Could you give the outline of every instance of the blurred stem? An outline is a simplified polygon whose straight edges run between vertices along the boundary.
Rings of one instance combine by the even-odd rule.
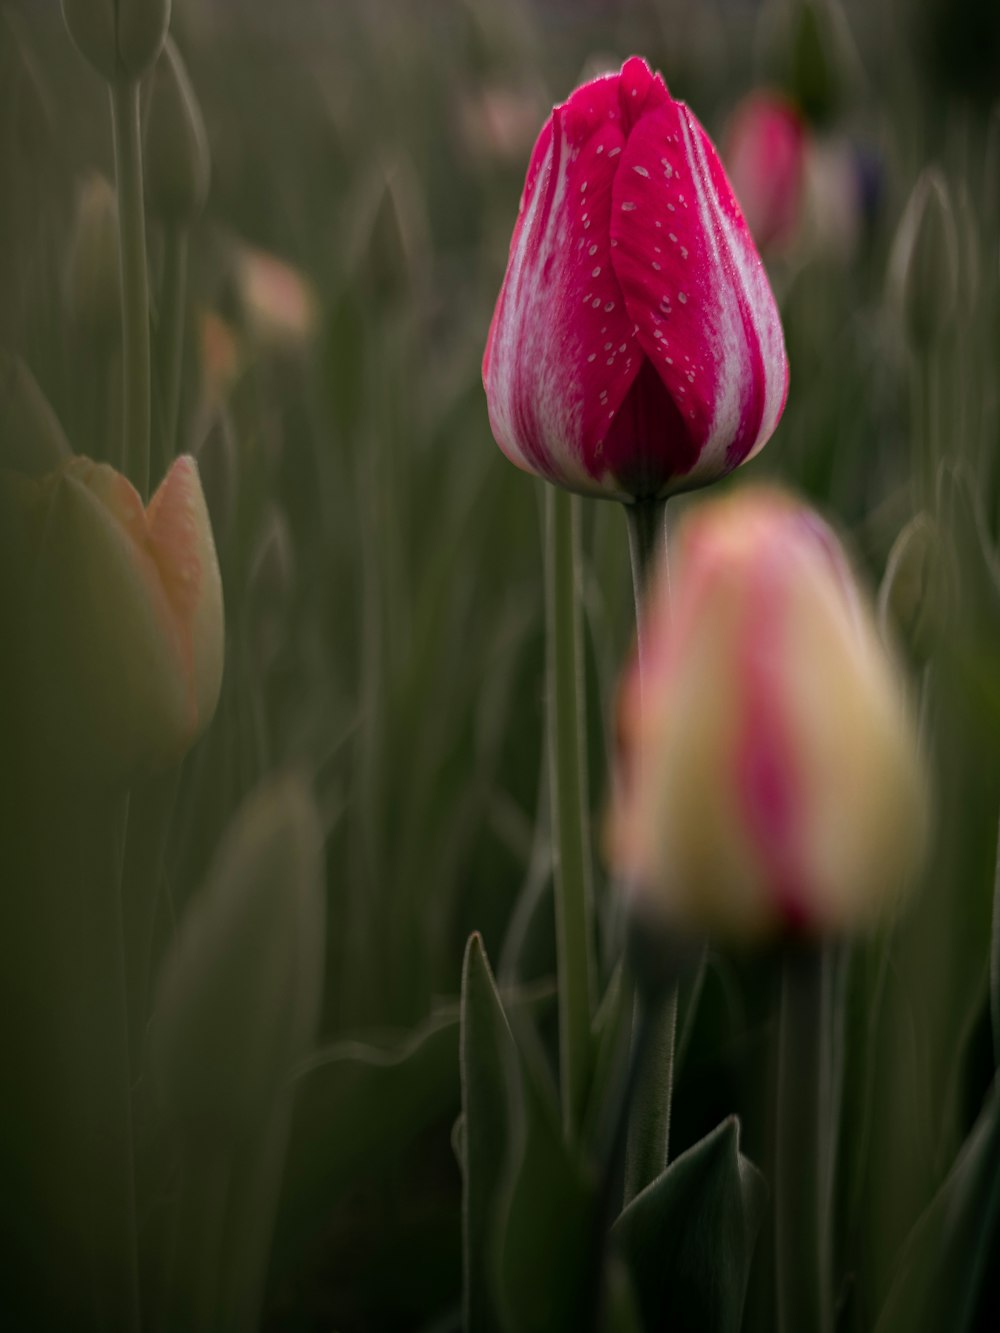
[[[159,348],[162,390],[165,467],[169,467],[176,453],[183,348],[188,249],[187,229],[182,225],[168,224],[164,233],[162,292],[160,306]]]
[[[148,498],[150,453],[151,385],[149,302],[142,172],[138,82],[114,83],[110,91],[119,215],[123,341],[123,435],[130,477],[144,501]]]
[[[668,1161],[677,1006],[677,984],[670,984],[655,992],[637,993],[633,1021],[633,1034],[643,1033],[644,1053],[636,1069],[628,1132],[625,1168],[625,1200],[626,1204],[665,1169]],[[625,506],[636,612],[636,634],[640,652],[640,685],[642,689],[642,652],[645,646],[643,605],[650,578],[658,559],[666,566],[666,501],[644,501]],[[636,1045],[632,1060],[640,1053]]]
[[[998,840],[995,869],[990,967],[990,1009],[995,1067],[1000,1069],[1000,826],[998,826]]]
[[[593,911],[591,890],[589,830],[583,720],[585,703],[581,621],[578,596],[580,552],[580,501],[557,487],[546,487],[546,628],[548,691],[548,732],[557,942],[562,1103],[567,1139],[574,1140],[583,1111],[589,1075],[593,961]]]
[[[780,1003],[776,1134],[777,1286],[779,1333],[832,1333],[829,1201],[826,1176],[831,1091],[827,1008],[832,972],[830,952],[814,945],[789,946],[783,959]]]

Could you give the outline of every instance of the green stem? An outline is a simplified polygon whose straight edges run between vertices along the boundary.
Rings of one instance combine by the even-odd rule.
[[[677,984],[669,983],[661,987],[641,987],[636,996],[632,1031],[644,1033],[645,1053],[636,1074],[629,1121],[625,1167],[625,1200],[626,1204],[665,1169],[668,1161],[677,1009]],[[645,501],[626,506],[631,564],[636,611],[636,630],[640,651],[640,688],[641,684],[641,656],[644,639],[644,595],[657,560],[666,561],[665,501]]]
[[[162,391],[165,467],[169,467],[176,453],[183,346],[188,247],[187,229],[181,225],[169,224],[164,232],[163,276],[158,337],[160,357]]]
[[[778,1333],[829,1333],[831,1326],[831,1297],[829,1197],[827,1165],[830,1063],[828,1057],[827,991],[830,978],[827,957],[819,946],[789,947],[783,961],[779,1028],[776,1173]]]
[[[995,1067],[1000,1069],[1000,828],[998,828],[998,842],[995,866],[990,961],[990,1010]]]
[[[123,335],[123,434],[129,474],[144,502],[149,492],[151,386],[149,302],[142,172],[138,81],[112,85],[110,92],[119,214]]]
[[[556,487],[546,487],[546,625],[548,689],[548,735],[556,913],[562,1101],[567,1138],[574,1139],[582,1115],[588,1083],[592,1008],[593,923],[585,751],[583,735],[584,695],[581,624],[578,599],[579,533],[579,501]]]

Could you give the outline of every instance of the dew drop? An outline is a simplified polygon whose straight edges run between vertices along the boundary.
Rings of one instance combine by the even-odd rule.
[[[598,248],[596,244],[592,244],[589,248],[588,253],[591,256],[595,255]],[[582,246],[582,240],[581,243]]]
[[[621,151],[621,146],[617,146],[610,150],[609,149],[608,157],[613,157],[617,156]]]
[[[600,302],[599,298],[594,298],[592,302],[592,308],[596,310],[600,307],[601,302]]]
[[[611,313],[614,309],[614,302],[607,302],[604,307],[605,313]]]
[[[621,204],[621,210],[626,212],[635,211],[637,206],[635,202],[630,201],[626,201]]]
[[[595,278],[599,277],[601,271],[601,266],[596,266],[592,271],[592,277]]]
[[[648,170],[643,166],[636,163],[633,167],[634,172],[644,178],[648,178],[649,174]]]
[[[682,291],[678,293],[678,299],[682,305],[687,303],[687,294]]]
[[[587,358],[588,363],[593,363],[596,359],[596,353],[590,353]]]

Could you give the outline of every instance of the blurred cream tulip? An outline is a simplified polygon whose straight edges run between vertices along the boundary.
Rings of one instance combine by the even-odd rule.
[[[223,666],[223,601],[214,542],[196,465],[192,457],[178,457],[146,508],[131,483],[109,466],[79,457],[39,479],[0,473],[0,515],[6,540],[3,606],[15,668],[16,706],[54,777],[116,785],[180,759],[208,725],[218,700]]]
[[[837,538],[816,514],[780,491],[745,490],[692,511],[677,537],[671,594],[664,577],[655,583],[646,614],[641,655],[625,674],[619,702],[621,777],[610,820],[610,852],[616,868],[634,888],[637,906],[674,924],[749,940],[784,931],[812,933],[850,929],[872,923],[899,895],[921,860],[929,820],[923,767],[900,679],[878,636],[871,610],[857,588]]]

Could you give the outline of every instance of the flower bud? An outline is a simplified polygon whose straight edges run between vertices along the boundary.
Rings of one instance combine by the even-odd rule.
[[[946,182],[938,170],[931,168],[922,172],[910,197],[897,231],[889,261],[889,277],[891,292],[905,333],[915,350],[926,351],[937,342],[949,327],[956,309],[959,276],[957,227]]]
[[[177,458],[145,510],[133,486],[111,467],[80,457],[35,482],[8,474],[0,478],[0,514],[13,538],[6,574],[12,650],[19,654],[20,686],[48,764],[69,781],[116,785],[179,760],[210,722],[218,699],[223,663],[223,615],[221,587],[211,530],[195,463],[190,457]]]
[[[321,987],[325,938],[321,832],[311,796],[297,778],[273,779],[248,799],[223,837],[202,889],[189,908],[159,980],[150,1035],[150,1052],[155,1084],[167,1116],[184,1137],[227,1144],[248,1138],[267,1118],[298,1060],[306,1053],[315,1031]]]
[[[69,459],[71,450],[56,415],[28,369],[21,359],[0,350],[0,467],[34,477],[50,471]]]
[[[594,79],[553,111],[532,152],[506,274],[493,317],[482,368],[493,434],[504,453],[519,467],[574,491],[623,499],[658,497],[710,483],[753,456],[770,437],[784,408],[788,373],[781,323],[765,271],[713,146],[687,106],[672,99],[662,79],[634,57],[616,74]]]
[[[958,594],[957,568],[941,532],[930,515],[921,511],[911,519],[898,535],[890,551],[878,597],[878,617],[883,638],[890,641],[899,635],[919,659],[928,658],[954,611]]]
[[[743,100],[732,114],[726,130],[723,154],[731,183],[753,237],[762,250],[780,250],[788,245],[794,236],[800,221],[807,139],[804,124],[794,104],[780,94],[762,90],[753,93]]]
[[[259,670],[264,673],[273,662],[284,639],[290,597],[294,584],[295,558],[287,523],[280,509],[272,508],[260,536],[252,561],[249,578],[248,597],[252,644]]]
[[[81,327],[103,338],[119,334],[121,318],[120,291],[120,243],[117,198],[114,188],[106,178],[93,172],[78,190],[76,212],[70,245],[67,278],[68,301],[71,312]]]
[[[678,537],[670,605],[664,580],[655,588],[647,609],[641,656],[624,679],[620,699],[622,778],[611,815],[611,852],[617,868],[635,887],[637,911],[672,923],[748,940],[786,930],[811,933],[846,930],[874,922],[905,885],[920,861],[928,823],[923,769],[897,669],[886,653],[837,540],[819,517],[781,492],[763,490],[740,493],[690,513]]]
[[[62,0],[63,16],[71,37],[83,56],[109,83],[137,81],[155,61],[165,38],[169,24],[171,0]]]
[[[240,246],[236,255],[235,273],[237,293],[241,311],[252,339],[263,348],[279,353],[297,350],[311,340],[315,333],[319,318],[318,300],[312,287],[298,270],[276,256],[249,246]]]
[[[187,226],[195,221],[203,209],[208,192],[210,169],[209,148],[200,109],[181,57],[172,39],[168,36],[155,66],[146,130],[144,157],[146,197],[150,213],[167,223]]]

